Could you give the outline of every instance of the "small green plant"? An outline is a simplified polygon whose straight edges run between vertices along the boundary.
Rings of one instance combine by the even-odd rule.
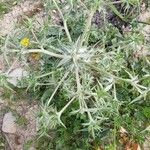
[[[5,1],[0,1],[0,18],[4,16],[3,15],[9,12],[13,6],[17,4],[20,0],[7,0],[4,2]]]
[[[19,126],[26,127],[28,123],[28,120],[23,116],[17,116],[17,118],[16,122]]]
[[[1,135],[0,137],[0,149],[4,149],[5,147],[5,140]]]

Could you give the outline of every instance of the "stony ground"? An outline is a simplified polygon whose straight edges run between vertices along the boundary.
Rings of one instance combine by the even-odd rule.
[[[25,17],[30,17],[28,18],[34,17],[35,19],[35,25],[38,27],[43,21],[44,15],[43,8],[42,10],[43,6],[42,3],[39,1],[35,1],[29,0],[31,1],[25,1],[21,3],[19,3],[19,4],[12,7],[9,13],[4,14],[1,20],[0,21],[0,35],[4,36],[8,34],[12,34],[11,33],[14,29],[16,25],[20,25],[24,20],[25,19],[27,18]]]
[[[3,135],[5,139],[5,144],[2,144],[0,140],[0,142],[0,149],[13,150],[23,150],[23,148],[26,142],[33,139],[36,135],[37,129],[37,122],[36,118],[38,108],[38,104],[37,103],[33,101],[32,103],[30,102],[26,99],[18,100],[16,99],[17,102],[13,102],[8,100],[5,100],[1,98],[0,101],[0,139],[1,141]],[[6,36],[14,32],[16,25],[20,25],[24,20],[25,16],[30,17],[35,17],[35,25],[36,27],[40,26],[43,21],[44,16],[43,15],[42,5],[40,1],[25,1],[16,5],[12,6],[12,7],[8,13],[2,15],[0,21],[0,36]],[[14,57],[12,63],[13,64],[14,64],[9,71],[9,75],[12,74],[13,78],[11,83],[15,84],[18,78],[18,74],[20,74],[20,78],[22,75],[23,67],[20,62],[18,62]],[[6,71],[4,60],[3,56],[1,54],[0,59],[0,72]],[[3,89],[0,89],[0,95],[4,94],[3,93]],[[28,148],[32,150],[34,149],[34,145],[30,148]]]

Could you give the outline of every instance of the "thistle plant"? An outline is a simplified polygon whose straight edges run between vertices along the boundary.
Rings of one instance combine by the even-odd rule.
[[[42,135],[48,132],[49,129],[54,129],[57,125],[61,125],[65,127],[67,122],[63,123],[63,115],[78,115],[85,116],[85,122],[81,125],[95,137],[105,129],[117,124],[117,129],[125,123],[115,123],[116,118],[123,118],[124,108],[143,103],[150,97],[150,82],[149,55],[140,56],[140,58],[135,58],[135,53],[140,50],[141,45],[144,47],[149,47],[144,37],[140,31],[140,25],[138,28],[132,27],[132,33],[129,32],[122,35],[115,27],[108,23],[100,29],[97,29],[100,34],[101,38],[95,36],[95,39],[100,39],[92,45],[89,44],[91,36],[94,35],[92,28],[95,27],[92,22],[96,10],[106,11],[104,9],[106,5],[114,11],[121,19],[125,20],[123,16],[118,11],[114,6],[115,2],[108,1],[108,3],[102,0],[89,1],[69,1],[64,4],[65,7],[70,6],[67,13],[56,0],[49,1],[58,13],[62,21],[63,26],[60,26],[50,21],[49,23],[42,28],[40,33],[32,28],[29,29],[28,33],[32,33],[30,48],[26,47],[15,48],[11,49],[9,44],[6,45],[8,54],[12,52],[19,54],[21,58],[29,55],[33,53],[37,53],[41,55],[40,68],[37,72],[33,73],[31,69],[31,74],[28,78],[27,81],[31,81],[29,78],[34,78],[33,84],[29,83],[27,89],[30,90],[33,86],[35,92],[43,88],[42,95],[45,97],[41,106],[41,112],[39,118],[39,123]],[[81,6],[83,7],[84,15],[84,26],[80,35],[76,38],[72,38],[73,36],[70,30],[70,25],[68,25],[69,19],[68,20],[70,14],[76,11],[78,16],[81,11]],[[59,29],[60,33],[49,37],[48,31],[55,28]],[[135,3],[132,1],[117,1],[125,4],[127,6]],[[9,37],[11,42],[13,37]],[[63,92],[63,98],[61,99],[62,94]],[[139,5],[138,0],[137,3]]]

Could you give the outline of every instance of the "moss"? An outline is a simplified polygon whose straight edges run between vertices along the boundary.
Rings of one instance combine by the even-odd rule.
[[[27,121],[26,117],[18,115],[17,118],[16,122],[19,126],[26,127],[28,123],[28,119]]]
[[[8,6],[7,8],[6,4],[2,3],[0,3],[0,16],[7,12],[8,10]]]
[[[23,149],[25,150],[29,150],[30,148],[30,146],[31,148],[34,142],[31,140],[27,141],[23,146]]]
[[[7,106],[5,107],[3,107],[0,112],[0,116],[2,116],[7,113],[11,111],[11,108]]]

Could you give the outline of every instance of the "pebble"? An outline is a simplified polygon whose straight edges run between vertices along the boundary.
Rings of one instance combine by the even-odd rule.
[[[16,129],[17,129],[15,121],[17,119],[13,116],[12,112],[8,112],[10,113],[7,113],[4,115],[2,127],[2,131],[6,133],[12,133],[10,134],[16,133]]]

